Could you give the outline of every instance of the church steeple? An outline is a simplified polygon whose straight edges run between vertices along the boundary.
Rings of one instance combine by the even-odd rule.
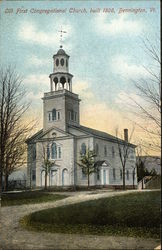
[[[53,73],[50,74],[50,92],[44,93],[43,102],[43,114],[44,112],[43,121],[43,130],[45,131],[51,127],[55,126],[64,131],[68,131],[68,125],[72,125],[79,126],[80,120],[80,113],[79,106],[80,100],[78,95],[72,92],[72,79],[73,75],[69,73],[69,55],[65,51],[61,45],[57,53],[53,55]]]
[[[63,48],[62,44],[60,47],[60,48],[54,56],[53,54],[53,73],[49,75],[50,79],[50,91],[57,91],[63,89],[65,89],[71,92],[72,92],[72,79],[73,75],[69,73],[69,55],[67,55]]]

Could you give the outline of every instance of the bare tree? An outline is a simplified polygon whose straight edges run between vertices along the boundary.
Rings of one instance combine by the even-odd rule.
[[[125,134],[126,132],[124,140],[121,141],[118,137],[118,129],[116,129],[116,137],[118,146],[119,154],[120,161],[122,166],[122,170],[123,174],[122,173],[123,183],[123,190],[125,190],[125,182],[126,168],[126,164],[128,160],[129,155],[131,151],[131,145],[130,145],[134,130],[135,129],[133,129],[129,138],[128,139],[128,134],[127,134],[128,132],[126,128],[125,130]]]
[[[161,147],[160,141],[161,135],[161,74],[160,76],[161,69],[160,46],[160,39],[155,45],[147,39],[143,41],[144,46],[144,50],[151,60],[150,66],[144,66],[146,72],[146,76],[135,81],[133,81],[137,92],[138,100],[132,99],[132,103],[135,108],[134,111],[137,114],[135,115],[140,117],[141,122],[135,122],[145,133],[145,137],[147,140],[147,145],[144,146],[156,152],[159,152]]]
[[[17,74],[15,70],[9,67],[5,70],[1,69],[0,72],[0,172],[1,177],[0,179],[2,188],[2,178],[4,183],[4,190],[6,190],[8,185],[8,176],[17,168],[23,165],[25,160],[25,155],[26,149],[25,142],[32,128],[30,124],[23,122],[24,115],[30,106],[22,101],[25,93],[22,89],[22,78]]]

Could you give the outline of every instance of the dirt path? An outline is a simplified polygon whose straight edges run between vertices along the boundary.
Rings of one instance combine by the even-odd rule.
[[[97,199],[103,197],[108,197],[130,193],[135,191],[128,191],[112,192],[100,192],[96,194],[90,193],[76,193],[69,197],[65,199],[54,202],[50,202],[41,204],[34,204],[18,206],[2,207],[1,210],[1,217],[0,240],[0,249],[24,249],[42,249],[46,250],[51,249],[125,249],[153,249],[160,244],[160,240],[148,239],[144,239],[128,237],[99,236],[87,235],[63,234],[57,234],[38,232],[34,232],[28,231],[23,228],[19,225],[19,221],[23,216],[35,211],[70,204],[78,203],[83,201]]]

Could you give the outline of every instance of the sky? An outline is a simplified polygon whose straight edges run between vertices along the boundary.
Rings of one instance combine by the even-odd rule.
[[[60,35],[59,31],[61,28],[67,32],[63,37],[62,45],[67,54],[71,56],[69,64],[70,73],[74,75],[73,80],[73,92],[77,93],[81,99],[81,124],[88,126],[114,134],[117,127],[121,133],[126,126],[131,131],[133,124],[130,120],[129,98],[133,98],[138,99],[134,85],[132,80],[137,80],[142,77],[147,77],[147,73],[144,67],[148,66],[152,63],[144,48],[143,40],[148,39],[154,43],[160,33],[160,1],[70,1],[1,1],[0,6],[0,51],[1,59],[0,66],[13,65],[16,69],[24,78],[23,85],[26,92],[24,99],[28,100],[32,104],[26,118],[36,117],[39,122],[36,129],[39,130],[42,126],[42,101],[43,93],[50,91],[50,86],[49,75],[53,70],[53,56],[59,48],[60,44]],[[136,126],[134,140],[135,142],[142,137],[142,131]],[[61,10],[62,13],[51,13],[50,11]],[[106,7],[109,12],[103,12]]]

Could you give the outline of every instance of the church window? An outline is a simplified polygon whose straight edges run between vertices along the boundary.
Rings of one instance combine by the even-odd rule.
[[[51,121],[51,113],[49,113],[48,116],[48,120]]]
[[[108,147],[104,146],[104,155],[106,158],[107,154],[107,148]]]
[[[61,62],[61,66],[64,66],[64,59],[62,58],[60,62]]]
[[[86,169],[82,168],[82,179],[86,179],[87,177],[86,172],[85,174],[85,170]]]
[[[60,112],[58,110],[58,120],[60,120]]]
[[[122,169],[120,169],[120,178],[121,180],[123,176]]]
[[[126,175],[127,176],[127,180],[129,180],[129,170],[127,170]]]
[[[53,109],[52,112],[52,120],[56,120],[56,109]]]
[[[71,120],[71,112],[69,110],[68,114],[69,116],[69,120]]]
[[[74,111],[72,109],[71,114],[71,120],[74,120]]]
[[[57,159],[57,148],[56,143],[53,143],[52,146],[52,159]]]
[[[114,146],[112,146],[112,157],[114,158],[115,157],[115,153]]]
[[[98,155],[99,151],[99,147],[97,143],[96,142],[95,151],[96,155]]]
[[[32,181],[35,181],[36,179],[36,171],[34,170],[32,170]]]
[[[57,57],[56,62],[56,66],[59,66],[59,59]]]
[[[114,167],[113,169],[113,178],[115,181],[116,177],[116,172]]]
[[[51,158],[50,157],[50,149],[48,144],[47,149],[47,159]]]
[[[61,147],[58,147],[58,158],[61,158]]]
[[[85,143],[82,143],[81,148],[81,154],[84,155],[86,154],[86,147]]]
[[[66,67],[68,67],[68,60],[66,58]]]

